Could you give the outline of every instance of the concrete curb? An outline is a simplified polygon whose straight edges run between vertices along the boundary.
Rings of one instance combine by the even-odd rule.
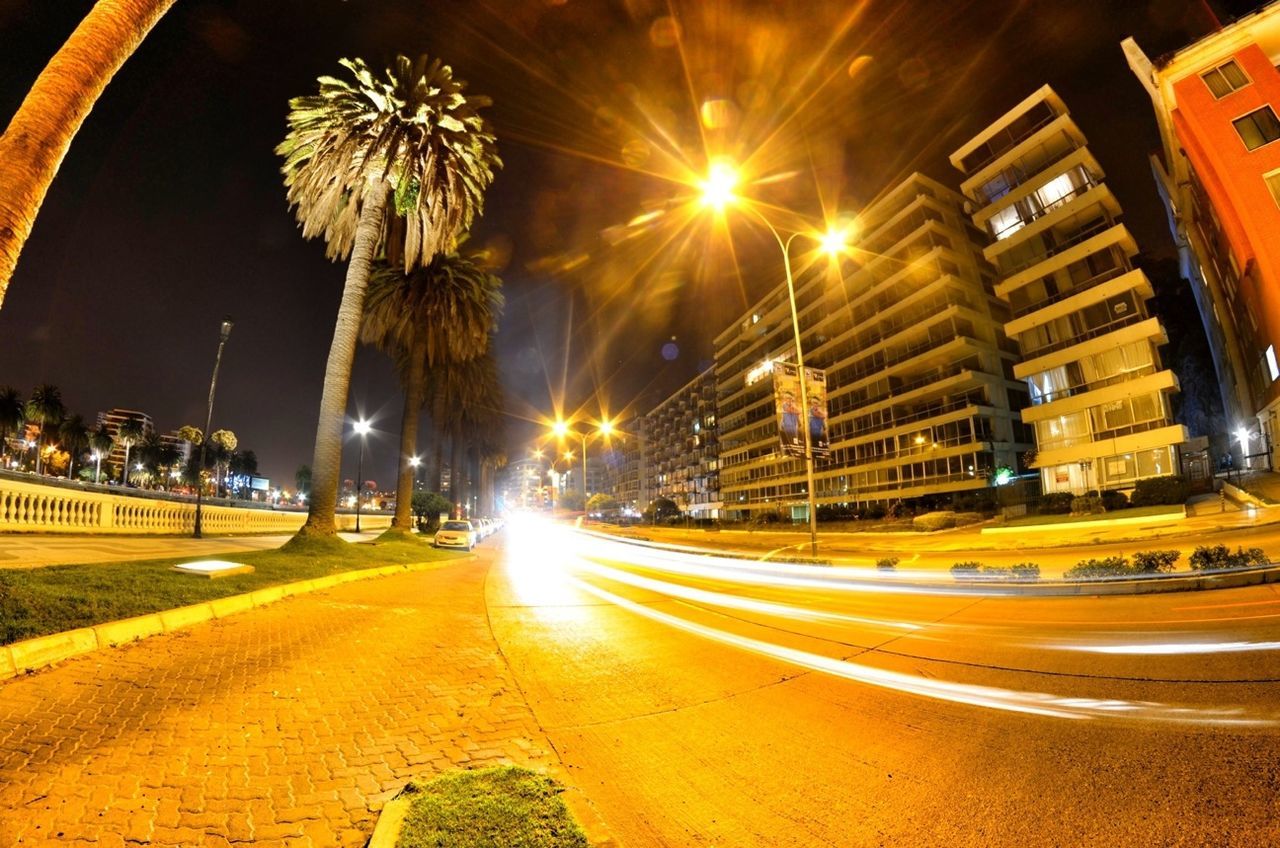
[[[471,555],[459,558],[355,570],[266,588],[191,605],[16,642],[0,648],[0,681],[35,671],[73,657],[186,628],[196,624],[218,619],[268,605],[289,597],[319,591],[350,582],[432,569],[444,564],[474,561],[478,556]]]

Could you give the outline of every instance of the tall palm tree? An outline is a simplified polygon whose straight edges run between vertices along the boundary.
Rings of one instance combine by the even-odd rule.
[[[504,406],[503,392],[492,350],[487,350],[483,355],[462,362],[448,362],[432,371],[428,379],[428,396],[433,420],[437,428],[437,438],[446,435],[450,438],[450,498],[460,505],[466,504],[468,487],[467,454],[473,436],[495,426]]]
[[[125,450],[124,461],[121,473],[121,481],[123,485],[127,486],[129,471],[130,454],[132,447],[140,442],[146,433],[146,429],[142,419],[131,416],[124,419],[118,426],[114,439],[116,443],[123,446]]]
[[[59,439],[63,447],[69,455],[67,475],[68,480],[74,479],[74,472],[76,460],[89,448],[90,438],[89,429],[82,415],[76,414],[62,421],[59,427]]]
[[[8,456],[7,446],[9,440],[18,434],[22,429],[25,422],[25,405],[17,390],[9,386],[0,387],[0,468],[5,467]]]
[[[60,390],[54,385],[42,384],[34,389],[26,405],[26,416],[28,420],[34,419],[38,421],[39,428],[36,443],[36,474],[42,473],[42,451],[46,424],[58,424],[65,414],[65,407],[61,398]]]
[[[0,306],[18,259],[45,196],[76,133],[111,79],[175,0],[99,0],[42,71],[0,138]]]
[[[100,425],[89,436],[90,448],[97,456],[95,463],[95,484],[100,483],[101,460],[108,456],[114,445],[114,439],[109,429],[104,425]]]
[[[380,347],[397,361],[405,398],[402,417],[396,509],[391,526],[394,531],[409,532],[413,528],[411,506],[415,468],[409,460],[417,454],[418,417],[426,399],[425,372],[447,361],[463,361],[486,351],[490,334],[494,330],[503,301],[500,280],[472,259],[453,252],[438,255],[425,267],[406,274],[397,267],[379,266],[372,274],[366,299],[360,341]]]
[[[303,534],[333,536],[344,420],[352,365],[372,261],[381,253],[407,271],[425,265],[435,254],[452,248],[457,237],[483,209],[483,195],[500,164],[493,135],[477,110],[489,104],[488,98],[464,95],[465,84],[452,78],[452,69],[423,55],[415,63],[402,55],[378,78],[361,59],[341,60],[355,82],[322,76],[318,94],[292,99],[288,119],[290,130],[277,152],[283,156],[287,197],[306,238],[323,236],[331,260],[349,259],[344,288],[325,372],[313,463],[313,490]]]

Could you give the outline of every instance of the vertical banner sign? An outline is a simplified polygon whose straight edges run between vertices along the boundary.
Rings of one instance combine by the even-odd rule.
[[[799,457],[804,457],[804,435],[799,427],[808,426],[811,446],[815,457],[828,457],[830,452],[827,424],[827,397],[825,372],[817,369],[806,368],[806,384],[809,406],[806,415],[801,404],[801,392],[798,370],[794,363],[775,362],[773,368],[775,403],[781,450],[784,454]]]

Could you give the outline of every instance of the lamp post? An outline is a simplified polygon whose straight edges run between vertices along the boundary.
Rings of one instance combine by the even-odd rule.
[[[200,445],[199,462],[196,471],[196,484],[197,494],[193,538],[202,538],[202,484],[201,475],[205,467],[206,451],[209,438],[218,371],[223,351],[233,328],[233,322],[229,316],[223,319],[220,326],[220,333],[208,398],[206,423]]]
[[[101,452],[95,451],[92,454],[92,458],[95,462],[95,485],[100,483]]]
[[[581,489],[585,510],[585,504],[587,496],[587,439],[590,433],[586,431],[579,431],[572,428],[563,419],[556,421],[552,428],[553,433],[558,439],[563,439],[570,435],[578,435],[581,443],[582,467]],[[614,426],[608,419],[600,421],[595,432],[607,438],[614,432]],[[565,458],[572,458],[568,453]]]
[[[796,237],[802,235],[815,241],[830,255],[836,255],[843,249],[846,239],[845,234],[835,230],[820,234],[811,234],[798,231],[791,233],[785,240],[776,228],[758,209],[748,203],[745,208],[756,215],[774,237],[782,253],[794,340],[800,392],[800,405],[803,412],[802,427],[807,493],[807,505],[812,555],[817,555],[817,527],[813,448],[809,422],[810,410],[794,282],[790,257],[791,246]],[[734,193],[738,180],[736,172],[726,163],[718,162],[713,164],[706,178],[701,184],[703,203],[720,210],[737,199]]]
[[[413,490],[417,490],[418,481],[417,476],[417,471],[421,463],[421,458],[415,455],[409,458],[409,463],[413,470]]]
[[[355,424],[354,430],[361,438],[358,459],[356,486],[356,509],[355,532],[360,534],[361,528],[360,520],[363,482],[362,481],[362,466],[367,434],[372,430],[370,423],[362,419]]]

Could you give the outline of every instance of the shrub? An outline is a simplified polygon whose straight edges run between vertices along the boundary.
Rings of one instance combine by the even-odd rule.
[[[1129,499],[1122,491],[1104,491],[1101,496],[1102,504],[1105,510],[1112,511],[1127,508],[1129,505]]]
[[[954,564],[951,568],[952,576],[958,580],[977,580],[997,582],[1034,582],[1040,578],[1040,567],[1033,563],[1019,563],[1009,567],[995,566],[987,566],[977,562],[968,561]]]
[[[783,521],[783,517],[781,513],[775,510],[762,510],[753,512],[750,518],[750,524],[757,526],[779,523]]]
[[[955,524],[957,527],[975,524],[986,520],[986,516],[978,512],[962,512],[955,514]]]
[[[1183,478],[1175,476],[1166,476],[1138,481],[1130,500],[1133,506],[1171,505],[1184,504],[1189,496],[1189,488],[1187,483]]]
[[[454,504],[442,495],[435,492],[419,491],[413,493],[411,503],[411,511],[415,517],[420,532],[427,533],[433,533],[439,528],[439,514],[452,514]]]
[[[1245,549],[1240,546],[1234,554],[1227,546],[1219,544],[1212,546],[1199,546],[1194,550],[1189,559],[1191,568],[1196,571],[1206,571],[1268,565],[1269,559],[1260,548]]]
[[[1133,570],[1138,573],[1147,574],[1172,572],[1181,552],[1174,550],[1156,550],[1152,551],[1137,552],[1133,556]]]
[[[943,511],[931,512],[912,518],[912,524],[914,529],[926,532],[930,532],[955,527],[956,523],[955,512]]]
[[[1083,560],[1064,573],[1064,578],[1068,580],[1082,580],[1105,577],[1131,576],[1134,572],[1127,559],[1122,556],[1112,556],[1099,559]]]
[[[896,566],[900,560],[896,557],[888,557],[884,558],[881,558],[876,561],[876,569],[883,571],[891,571],[896,569]]]
[[[883,503],[875,503],[866,507],[862,514],[862,517],[869,520],[877,520],[884,519],[887,514],[887,509]]]
[[[1071,505],[1071,514],[1078,515],[1100,514],[1105,511],[1102,499],[1095,495],[1088,495],[1073,498]]]
[[[1041,495],[1038,504],[1038,510],[1040,514],[1070,514],[1075,496],[1068,492],[1054,492]]]

